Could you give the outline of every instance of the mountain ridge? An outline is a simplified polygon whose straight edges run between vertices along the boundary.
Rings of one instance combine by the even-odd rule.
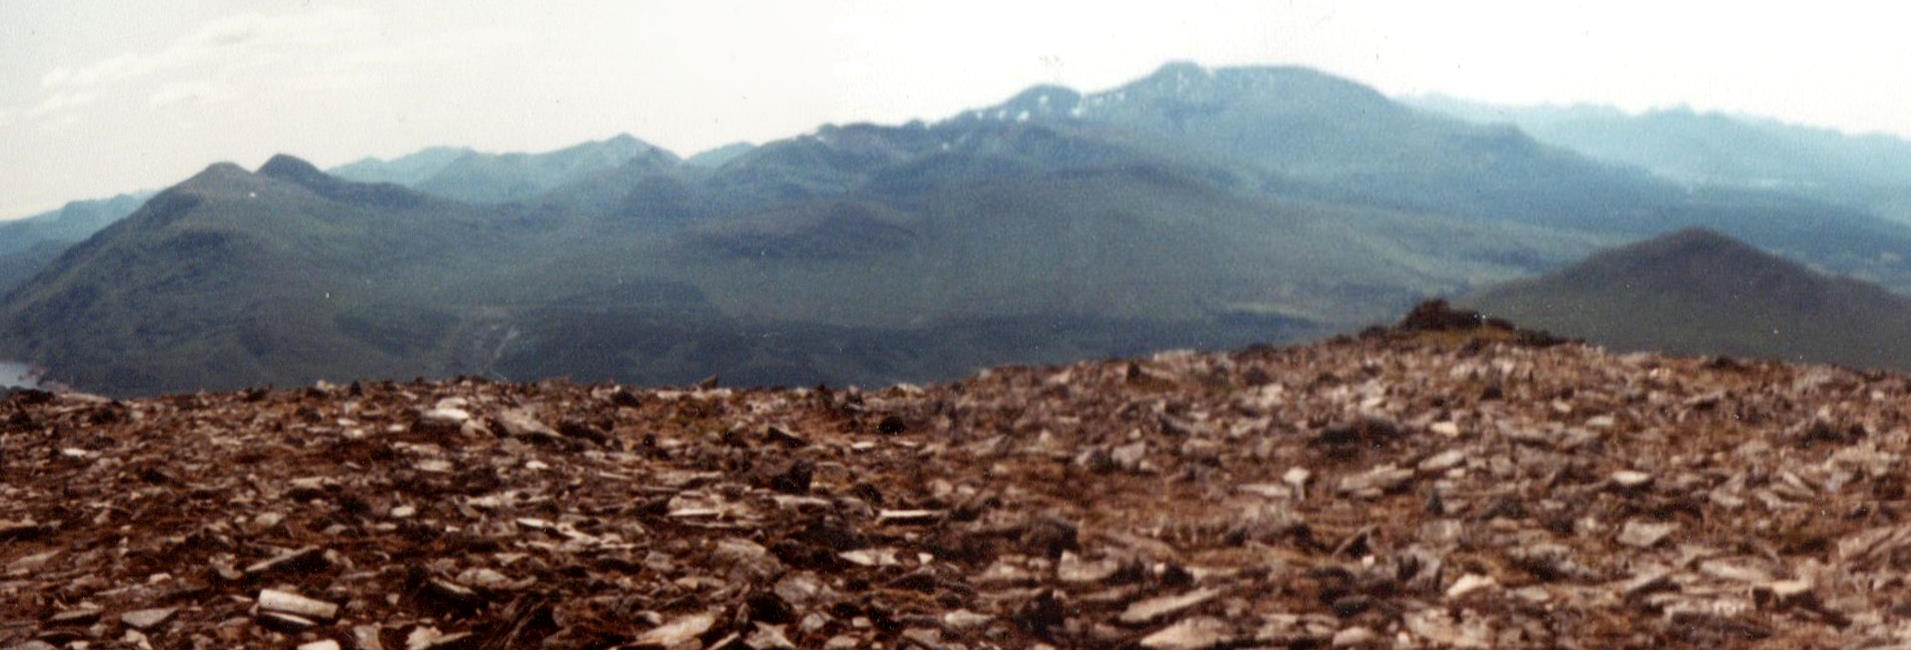
[[[1815,235],[1786,254],[1831,268],[1911,282],[1911,270],[1879,253],[1911,250],[1911,230],[1806,199],[1722,190],[1701,194],[1535,142],[1517,131],[1422,114],[1348,80],[1292,67],[1208,70],[1177,64],[1113,90],[1081,96],[1041,86],[1010,97],[1009,105],[926,123],[833,125],[745,150],[716,166],[692,165],[627,135],[532,156],[460,154],[431,178],[445,177],[460,160],[477,171],[460,177],[515,197],[497,201],[338,178],[292,156],[275,157],[255,172],[216,164],[80,245],[0,302],[0,353],[47,367],[52,378],[116,394],[366,377],[471,374],[524,379],[555,375],[675,384],[716,373],[740,382],[870,384],[952,377],[985,365],[1132,354],[1163,347],[1220,348],[1357,329],[1419,300],[1558,268],[1593,250],[1684,225],[1720,226],[1778,242],[1799,231]]]

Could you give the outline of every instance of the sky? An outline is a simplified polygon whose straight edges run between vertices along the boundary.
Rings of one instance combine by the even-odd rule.
[[[255,167],[276,152],[292,153],[326,168],[372,155],[386,159],[437,144],[489,151],[543,151],[626,132],[685,156],[736,140],[759,142],[805,133],[824,123],[934,119],[1003,100],[1033,83],[1058,83],[1089,92],[1118,85],[1177,59],[1208,65],[1287,64],[1311,66],[1398,95],[1436,93],[1501,103],[1602,103],[1633,111],[1676,106],[1761,115],[1796,123],[1911,137],[1911,41],[1900,33],[1911,11],[1884,2],[1367,2],[1356,0],[1220,2],[1130,2],[763,0],[751,2],[259,1],[0,0],[0,219],[24,216],[72,201],[173,184],[220,160]]]

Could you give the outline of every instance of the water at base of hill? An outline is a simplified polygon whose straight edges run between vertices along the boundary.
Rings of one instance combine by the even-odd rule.
[[[39,388],[36,374],[28,364],[9,361],[0,361],[0,389],[12,387],[27,388]]]

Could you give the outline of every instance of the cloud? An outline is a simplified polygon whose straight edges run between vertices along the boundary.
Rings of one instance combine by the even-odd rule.
[[[139,80],[154,75],[196,68],[203,72],[226,72],[279,62],[330,46],[375,38],[376,21],[368,11],[343,9],[329,9],[312,12],[280,15],[243,14],[216,19],[155,52],[126,53],[79,67],[58,66],[41,77],[42,86],[52,92],[96,87]]]
[[[187,82],[169,84],[148,97],[148,107],[159,108],[182,103],[210,104],[222,102],[238,97],[241,93],[240,89],[230,84],[207,80],[199,80]]]
[[[95,102],[97,98],[95,94],[84,92],[58,92],[47,97],[37,106],[26,113],[30,117],[41,117],[55,114],[86,106]]]

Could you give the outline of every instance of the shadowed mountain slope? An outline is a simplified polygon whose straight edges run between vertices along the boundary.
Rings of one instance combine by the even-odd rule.
[[[1562,271],[1489,289],[1460,301],[1489,315],[1624,349],[1740,356],[1907,370],[1911,363],[1911,300],[1869,283],[1823,274],[1709,230],[1692,229],[1598,254]]]

